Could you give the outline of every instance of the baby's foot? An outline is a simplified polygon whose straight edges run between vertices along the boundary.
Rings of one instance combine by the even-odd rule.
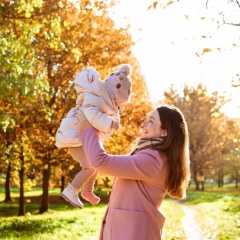
[[[78,190],[74,188],[70,183],[64,190],[61,194],[61,195],[64,199],[72,204],[72,205],[81,209],[83,208],[83,204],[80,200],[78,196]]]
[[[100,198],[95,195],[94,194],[92,191],[82,191],[81,195],[83,199],[84,199],[88,201],[92,204],[96,204],[99,203],[100,199]]]

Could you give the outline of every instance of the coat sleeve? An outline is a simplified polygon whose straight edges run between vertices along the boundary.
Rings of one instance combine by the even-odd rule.
[[[100,131],[106,132],[110,132],[111,131],[112,119],[111,117],[106,115],[105,113],[108,112],[108,106],[104,100],[102,98],[90,93],[88,93],[84,95],[83,107],[83,111],[87,119],[91,124],[95,128]]]
[[[99,143],[97,133],[94,128],[88,128],[80,134],[80,139],[85,152],[88,159],[92,167],[103,174],[109,175],[122,178],[140,180],[146,180],[152,178],[152,176],[158,173],[162,168],[163,164],[161,160],[160,155],[156,150],[149,149],[140,151],[134,155],[110,155],[106,153]]]

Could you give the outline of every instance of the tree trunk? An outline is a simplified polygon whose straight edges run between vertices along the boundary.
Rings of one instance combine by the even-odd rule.
[[[200,185],[198,180],[195,180],[195,185],[196,185],[195,189],[196,191],[200,191]]]
[[[224,176],[223,171],[223,167],[221,166],[218,172],[218,187],[223,187],[224,183],[224,178],[223,180]]]
[[[198,179],[197,175],[198,177],[198,173],[199,172],[195,171],[193,173],[193,178],[195,182],[196,187],[195,188],[196,191],[200,191],[199,183]]]
[[[222,187],[221,184],[221,174],[219,169],[218,174],[218,186],[219,188]]]
[[[61,176],[61,192],[64,190],[65,186],[65,176]]]
[[[221,187],[223,187],[224,183],[223,178],[223,174],[221,170],[219,170],[218,175],[218,185],[219,189]]]
[[[201,181],[201,191],[204,191],[204,181]]]
[[[238,188],[238,181],[239,177],[237,169],[236,171],[236,175],[235,188]]]
[[[22,150],[21,153],[20,161],[21,163],[21,167],[19,171],[20,186],[20,190],[19,205],[19,211],[18,216],[23,216],[25,215],[25,211],[24,196],[24,160],[23,149],[20,150]]]
[[[50,162],[48,159],[48,162],[44,167],[42,174],[43,176],[43,180],[42,187],[43,191],[41,205],[39,212],[41,214],[47,211],[48,211],[49,205],[49,187],[50,171]]]
[[[11,161],[9,161],[7,168],[6,176],[5,187],[5,198],[4,202],[12,202],[10,188],[11,171]]]

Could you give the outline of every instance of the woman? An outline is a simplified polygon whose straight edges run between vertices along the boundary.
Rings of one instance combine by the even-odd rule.
[[[102,223],[100,239],[105,240],[157,240],[161,239],[162,232],[165,218],[159,209],[166,193],[174,198],[183,199],[186,194],[186,190],[190,176],[189,163],[188,132],[185,120],[179,109],[169,106],[161,106],[150,113],[147,119],[143,124],[143,133],[136,149],[133,154],[121,156],[117,155],[109,155],[103,150],[99,144],[96,130],[86,120],[79,125],[80,134],[80,138],[84,150],[93,168],[103,174],[116,176],[113,186],[109,204]]]

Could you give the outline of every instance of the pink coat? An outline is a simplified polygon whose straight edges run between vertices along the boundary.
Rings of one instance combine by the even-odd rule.
[[[134,155],[125,155],[120,156],[108,155],[99,145],[97,133],[94,128],[90,128],[80,133],[80,138],[84,149],[92,167],[103,174],[114,176],[116,177],[107,209],[103,220],[101,229],[100,240],[160,240],[165,218],[159,209],[166,193],[166,180],[168,173],[168,168],[167,159],[164,154],[159,154],[157,150],[149,149],[140,151]]]

